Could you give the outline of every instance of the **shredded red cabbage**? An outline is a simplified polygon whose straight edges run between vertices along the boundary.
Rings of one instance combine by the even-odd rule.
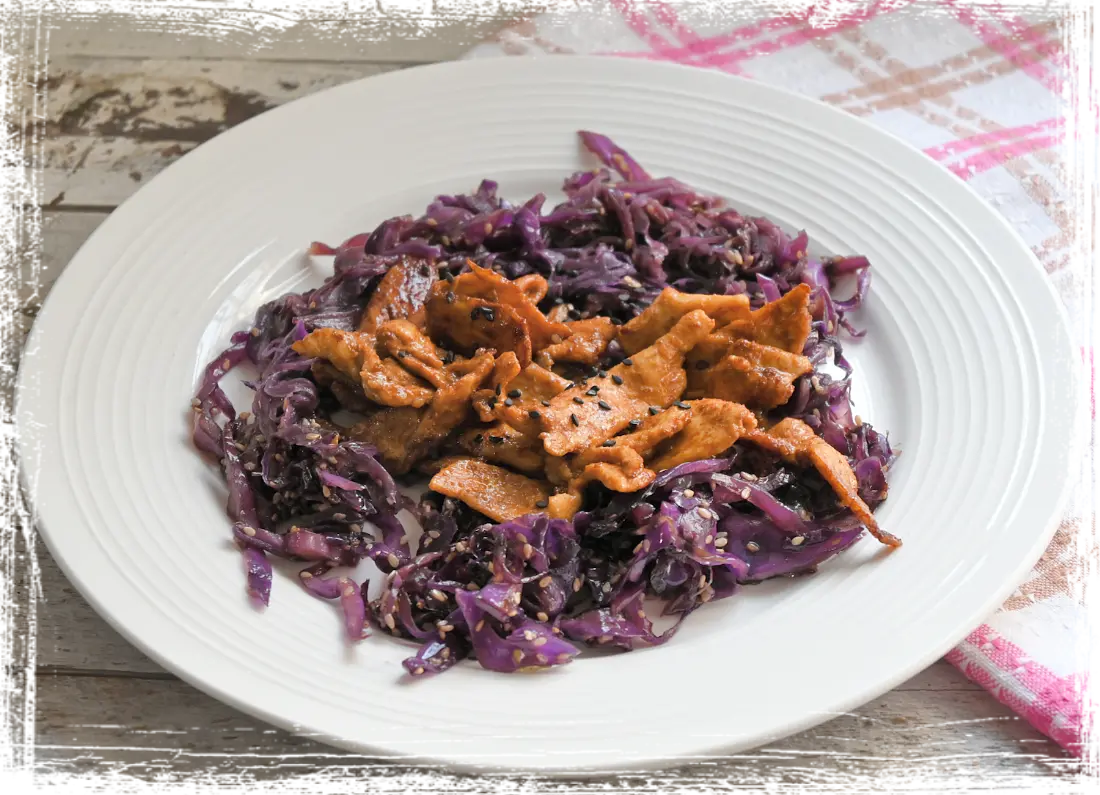
[[[332,415],[340,409],[363,409],[362,402],[319,385],[291,344],[318,327],[353,330],[380,277],[404,254],[433,259],[441,270],[458,275],[470,260],[514,278],[538,272],[550,283],[542,310],[569,303],[573,320],[603,314],[625,322],[641,312],[666,285],[683,291],[749,295],[753,308],[777,299],[802,282],[812,287],[813,330],[804,351],[816,370],[798,380],[793,398],[773,418],[797,417],[848,458],[858,479],[860,496],[873,509],[887,497],[886,474],[895,455],[885,435],[855,419],[849,399],[851,368],[843,356],[840,329],[859,337],[845,316],[863,305],[870,285],[870,265],[864,257],[813,258],[804,231],[792,238],[768,219],[748,217],[672,178],[654,178],[606,136],[582,131],[581,140],[605,167],[574,174],[564,181],[565,201],[546,212],[542,194],[516,206],[498,196],[496,183],[485,179],[472,195],[437,196],[421,217],[396,217],[335,247],[313,242],[310,254],[334,257],[333,275],[315,290],[283,296],[259,308],[251,328],[234,334],[229,347],[207,366],[194,400],[194,445],[221,461],[235,540],[245,556],[248,594],[260,605],[269,603],[272,556],[308,562],[299,579],[313,595],[340,603],[349,640],[365,637],[368,617],[383,631],[421,644],[404,666],[413,675],[442,672],[468,656],[495,671],[548,668],[574,659],[579,642],[631,649],[665,643],[693,609],[767,578],[805,574],[858,540],[863,529],[817,474],[738,442],[722,458],[688,463],[662,473],[641,493],[618,494],[590,485],[584,510],[569,521],[534,514],[496,525],[456,500],[431,493],[415,506],[407,502],[371,447],[343,436]],[[250,412],[238,414],[218,382],[246,360],[258,370]],[[385,576],[381,597],[366,603],[367,583],[323,576],[335,566],[353,566],[369,556]],[[656,597],[676,620],[672,628],[655,634],[642,602]],[[417,550],[411,549],[397,514],[413,507],[425,532]],[[854,295],[839,301],[831,292],[843,276],[854,276]],[[607,365],[622,358],[621,348],[612,345]],[[831,363],[844,373],[836,379],[825,370]]]

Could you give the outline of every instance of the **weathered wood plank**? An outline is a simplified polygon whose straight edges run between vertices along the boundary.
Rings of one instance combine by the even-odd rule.
[[[42,171],[42,202],[51,208],[79,205],[113,207],[125,200],[150,178],[203,141],[270,108],[331,86],[401,68],[393,64],[290,64],[221,60],[94,60],[61,58],[51,61],[47,76],[47,100],[41,154],[35,158]]]
[[[258,10],[255,3],[232,4],[206,0],[191,0],[185,3],[121,2],[108,5],[72,3],[44,11],[44,22],[48,26],[50,53],[60,57],[75,55],[97,58],[131,57],[198,58],[236,58],[247,56],[271,60],[352,61],[419,63],[453,59],[500,29],[549,5],[546,1],[508,0],[429,0],[411,8],[409,2],[334,2],[323,0],[309,4],[287,5],[285,10]]]
[[[371,775],[372,791],[437,792],[470,791],[468,778],[446,775],[426,781],[421,771],[349,754],[271,727],[210,699],[178,681],[152,681],[103,677],[43,676],[38,683],[37,756],[43,773],[116,772],[122,764],[128,774],[162,781],[184,776],[224,774],[238,781],[298,778],[316,788],[319,776],[337,781]],[[1028,776],[1044,775],[1050,792],[1072,792],[1072,778],[1052,774],[1071,770],[1071,763],[1049,742],[983,693],[895,691],[853,714],[841,716],[813,730],[736,757],[667,770],[656,775],[664,784],[683,783],[693,777],[710,780],[724,792],[736,781],[743,789],[777,784],[836,787],[828,791],[853,792],[872,770],[877,791],[914,791],[912,776],[919,776],[922,791],[932,791],[937,781],[957,784],[965,775],[977,790],[1005,791],[1016,787]],[[652,777],[626,776],[610,782],[575,783],[570,792],[631,791],[640,786],[650,791],[664,791]]]

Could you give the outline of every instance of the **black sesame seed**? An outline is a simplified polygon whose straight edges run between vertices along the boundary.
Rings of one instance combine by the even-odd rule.
[[[457,299],[457,295],[453,292],[448,292],[445,297],[446,302],[449,304],[453,304]]]
[[[506,398],[503,402],[506,407],[511,407],[513,404],[513,400],[510,398]]]
[[[565,388],[566,390],[574,388],[576,386],[575,382],[571,381],[570,381],[566,384]]]
[[[398,358],[402,359],[407,358],[408,354],[406,351],[398,351],[396,355],[397,355]]]
[[[517,389],[513,389],[508,392],[508,397],[513,398],[521,398],[522,394],[521,390]]]
[[[600,378],[606,378],[608,374],[606,371],[602,370],[598,370],[596,375]]]
[[[497,401],[496,397],[494,396],[495,397],[490,397],[488,400],[488,405],[490,409],[491,409],[495,408]]]
[[[628,427],[633,430],[637,429],[641,425],[641,421],[637,419],[633,419],[628,423]]]
[[[628,357],[623,360],[622,363],[623,364],[628,367],[633,365],[633,363],[632,359]]]
[[[485,306],[482,310],[482,313],[485,319],[490,322],[494,321],[495,317],[495,313],[493,309]]]
[[[444,351],[442,359],[445,364],[450,364],[454,362],[456,357],[455,352],[447,350]]]
[[[617,385],[621,385],[624,383],[623,378],[616,374],[617,375],[612,375],[612,381]]]
[[[543,499],[536,502],[535,505],[537,508],[544,509],[548,507],[549,503],[547,499]]]
[[[573,425],[577,427],[579,427],[579,421],[576,415],[574,414],[570,414],[570,419]]]
[[[531,410],[527,413],[532,420],[539,420],[541,417],[541,413],[536,410]]]
[[[579,397],[574,397],[573,400],[574,403],[579,405],[583,405],[583,399]]]
[[[449,282],[454,282],[455,278],[454,274],[449,270],[443,270],[443,278]]]
[[[497,384],[494,391],[495,395],[499,396],[502,392],[502,386],[501,384]]]
[[[622,325],[622,321],[617,318],[611,318],[611,322],[613,326],[620,326]]]
[[[478,445],[482,444],[484,440],[484,436],[481,433],[474,435],[473,439],[474,443]]]
[[[594,396],[598,394],[599,390],[599,386],[593,386],[587,390],[585,394],[589,396]]]
[[[598,403],[599,408],[603,410],[607,411],[611,410],[611,406],[605,400],[599,400]]]
[[[673,404],[678,408],[686,410],[690,407],[687,403],[678,400]]]
[[[602,443],[601,447],[614,447],[616,443],[614,439],[609,439]]]
[[[541,405],[545,407],[550,407],[552,403],[548,400],[543,400],[539,402],[541,403]]]
[[[564,298],[563,298],[559,296],[553,299],[553,304],[556,305],[560,305],[564,303]]]
[[[649,414],[652,416],[659,414],[661,410],[659,406],[650,406],[648,409]]]
[[[491,435],[488,438],[491,443],[496,444],[500,444],[504,442],[504,437]]]
[[[481,307],[475,307],[470,314],[470,319],[475,321],[480,317],[481,313]]]

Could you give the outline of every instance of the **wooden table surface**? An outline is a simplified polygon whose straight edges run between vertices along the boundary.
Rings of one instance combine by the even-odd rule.
[[[430,30],[371,12],[321,28],[300,26],[261,33],[238,27],[168,26],[162,21],[114,16],[72,17],[50,31],[48,68],[27,86],[48,90],[44,134],[40,146],[43,247],[38,290],[24,274],[21,324],[26,329],[42,299],[74,253],[110,212],[168,164],[223,130],[273,106],[346,81],[419,64],[456,58],[471,44],[508,21],[500,15],[440,14]],[[460,776],[439,775],[348,754],[271,727],[191,688],[135,650],[96,615],[38,544],[42,596],[38,610],[34,744],[37,768],[46,780],[122,782],[126,779],[220,783],[279,778],[316,791],[344,791],[347,782],[371,776],[371,791],[433,792],[466,791],[476,784]],[[939,791],[1033,789],[1044,792],[1077,790],[1075,766],[1059,749],[949,665],[941,661],[865,707],[751,753],[693,764],[658,775],[572,782],[571,791],[632,791],[693,783],[703,790],[819,788],[823,791]],[[490,784],[494,791],[551,791],[566,785],[538,779],[505,777]]]

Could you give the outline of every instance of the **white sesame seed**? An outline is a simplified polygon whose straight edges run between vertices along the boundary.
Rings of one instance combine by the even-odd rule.
[[[523,634],[525,639],[529,641],[535,640],[539,636],[532,630],[525,630]]]
[[[446,633],[454,630],[454,626],[447,623],[442,623],[438,625],[438,629],[441,634],[445,634]]]
[[[755,552],[759,551],[760,547],[757,543],[753,541],[748,541],[745,546],[747,551],[755,553]]]
[[[300,578],[304,580],[312,579],[314,575],[309,571],[301,571],[299,574]]]
[[[704,543],[708,545],[714,542],[714,535],[707,535],[704,540]]]
[[[325,498],[331,498],[331,489],[327,486],[322,486],[322,493]]]
[[[550,586],[552,582],[552,577],[546,576],[541,579],[538,583],[541,588],[546,588]]]
[[[513,659],[515,663],[521,662],[523,658],[523,652],[519,649],[514,649],[512,655]]]
[[[529,544],[524,544],[522,550],[522,554],[524,559],[528,559],[532,557],[534,552],[533,547]]]
[[[314,440],[319,439],[321,435],[317,433],[309,433],[311,434],[307,434],[305,438],[308,440]]]
[[[683,496],[689,499],[695,497],[695,491],[691,488],[683,490]]]
[[[705,508],[699,508],[699,515],[703,518],[708,520],[714,518],[714,514],[709,509]]]
[[[522,544],[528,544],[528,538],[522,533],[516,533],[516,539]]]
[[[448,595],[436,589],[432,589],[429,593],[435,599],[439,601],[446,601]]]
[[[545,637],[540,636],[534,640],[532,646],[539,647],[546,644],[549,640]]]
[[[541,622],[549,622],[549,616],[544,612],[540,611],[536,614],[536,618]]]
[[[610,593],[612,589],[612,586],[610,582],[605,582],[601,589],[605,593]]]
[[[387,556],[387,561],[391,567],[395,568],[399,566],[400,562],[399,558],[393,553],[389,553]]]
[[[582,585],[582,581],[579,577],[574,580],[573,585],[573,591],[578,593]]]
[[[705,575],[700,575],[698,582],[698,586],[701,588],[705,587],[707,580]]]
[[[728,539],[724,537],[720,537],[715,540],[714,544],[718,548],[724,548],[728,543]]]
[[[744,488],[740,493],[741,498],[745,500],[749,499],[751,495],[751,490],[748,488]]]
[[[471,591],[477,591],[481,589],[477,584],[473,583],[468,583],[466,586],[466,590]]]
[[[475,631],[480,632],[484,628],[485,624],[485,619],[480,619],[475,626]]]
[[[386,625],[390,630],[394,630],[396,627],[396,623],[394,618],[392,614],[387,614],[384,620]]]
[[[346,597],[355,594],[355,588],[349,585],[344,588],[341,594]]]
[[[256,535],[257,532],[256,529],[249,526],[243,526],[242,530],[246,536],[252,537]]]
[[[423,674],[425,669],[422,667],[418,666],[413,670],[412,674],[418,676]]]
[[[800,535],[795,537],[791,539],[791,543],[793,546],[797,546],[801,545],[804,541],[804,537]]]
[[[437,539],[440,537],[440,533],[437,531],[429,531],[427,535],[432,539]]]

